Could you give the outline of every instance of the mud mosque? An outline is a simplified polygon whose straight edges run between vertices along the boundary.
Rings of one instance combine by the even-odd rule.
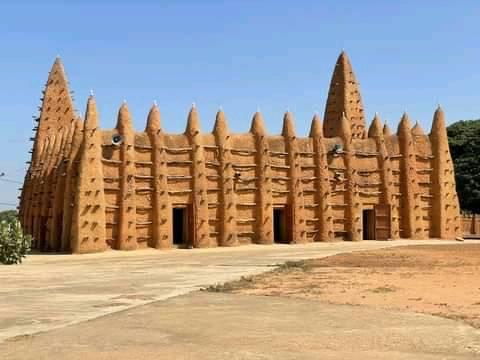
[[[188,115],[185,133],[169,134],[162,130],[160,111],[155,104],[149,111],[145,131],[135,131],[127,104],[120,105],[116,128],[101,129],[94,97],[89,96],[84,119],[76,114],[61,60],[57,58],[48,77],[34,131],[32,155],[20,198],[20,217],[25,231],[34,236],[34,247],[43,251],[95,252],[113,249],[130,250],[148,247],[158,248],[235,246],[245,244],[298,243],[340,240],[454,238],[461,235],[459,202],[456,194],[453,165],[448,145],[444,114],[440,107],[434,112],[431,131],[427,135],[417,122],[412,128],[408,115],[404,113],[395,134],[376,115],[368,129],[358,83],[347,55],[342,51],[333,71],[323,122],[317,114],[313,118],[308,137],[297,137],[292,113],[284,113],[282,134],[269,135],[260,112],[254,113],[249,132],[230,134],[226,114],[219,110],[212,132],[202,132],[198,110],[193,105]]]

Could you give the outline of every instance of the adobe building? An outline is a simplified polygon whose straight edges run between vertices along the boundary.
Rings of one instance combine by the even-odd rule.
[[[83,120],[76,115],[62,63],[56,59],[46,85],[33,141],[32,157],[20,198],[20,217],[26,232],[33,235],[35,249],[84,253],[114,249],[130,250],[148,247],[167,249],[174,246],[197,247],[233,246],[244,244],[298,243],[341,240],[454,238],[462,234],[452,159],[449,151],[443,110],[439,108],[435,111],[431,133],[426,135],[418,123],[412,127],[408,116],[404,113],[395,135],[376,115],[367,131],[359,86],[346,54],[342,52],[336,63],[329,89],[323,124],[317,114],[313,118],[309,137],[298,137],[295,131],[293,116],[289,111],[284,116],[282,134],[268,135],[261,113],[254,113],[250,130],[240,134],[230,133],[226,115],[219,110],[212,133],[201,131],[198,109],[191,107],[184,134],[167,134],[162,129],[160,112],[156,104],[150,109],[145,131],[135,131],[127,104],[121,104],[115,129],[101,129],[95,99],[90,95]]]

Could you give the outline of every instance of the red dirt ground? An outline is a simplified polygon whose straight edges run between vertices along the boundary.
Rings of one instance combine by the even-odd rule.
[[[389,309],[427,313],[464,321],[480,329],[480,244],[462,244],[464,245],[410,246],[337,255],[331,257],[286,264],[275,271],[224,285],[215,290],[248,294],[272,296],[284,296],[317,300],[328,303],[362,305]]]

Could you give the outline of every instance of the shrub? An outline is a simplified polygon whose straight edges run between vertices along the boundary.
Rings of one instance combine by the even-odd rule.
[[[18,214],[16,210],[6,210],[0,212],[0,222],[5,220],[6,221],[12,221],[17,219]]]
[[[0,221],[0,263],[7,264],[17,264],[22,262],[22,260],[30,250],[32,239],[30,235],[24,235],[20,223],[17,219],[6,220]]]

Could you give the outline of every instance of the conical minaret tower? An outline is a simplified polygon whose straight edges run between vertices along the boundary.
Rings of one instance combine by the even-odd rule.
[[[68,87],[68,82],[60,58],[57,58],[52,67],[44,90],[43,91],[42,104],[40,107],[40,115],[34,119],[38,124],[34,129],[36,132],[33,141],[32,158],[30,162],[30,166],[24,188],[30,192],[27,197],[22,190],[20,209],[26,232],[33,232],[33,227],[32,222],[37,221],[31,218],[35,212],[32,208],[38,199],[38,192],[32,192],[31,189],[38,189],[46,177],[50,175],[51,169],[56,169],[58,164],[52,164],[49,171],[45,167],[51,162],[52,156],[59,160],[58,154],[64,151],[63,147],[52,148],[49,152],[43,151],[45,143],[53,143],[53,138],[61,132],[66,132],[70,128],[72,123],[76,118],[72,101]],[[42,229],[42,233],[46,233],[46,229]],[[42,173],[42,178],[37,177]],[[51,151],[57,151],[53,155]],[[66,140],[63,145],[68,144]]]
[[[101,135],[98,123],[98,118],[95,100],[91,95],[88,100],[83,133],[83,139],[79,155],[79,172],[76,184],[72,225],[72,238],[71,249],[73,253],[81,253],[102,251],[107,248],[106,239],[106,232],[105,201],[102,162],[102,150]]]
[[[373,138],[375,141],[378,154],[377,159],[380,172],[381,186],[380,184],[381,194],[379,204],[383,205],[384,209],[388,209],[384,215],[388,218],[388,222],[390,225],[383,228],[379,226],[376,236],[383,239],[398,238],[399,229],[398,218],[398,208],[390,206],[393,202],[393,192],[392,167],[388,151],[385,140],[386,136],[390,136],[388,133],[389,130],[386,124],[383,127],[379,116],[377,112],[368,131],[369,138]],[[387,134],[385,135],[385,129],[387,130]]]
[[[331,206],[329,203],[330,195],[330,179],[328,167],[328,159],[327,152],[324,145],[321,120],[316,113],[311,124],[310,136],[313,141],[314,156],[316,184],[315,187],[317,191],[316,195],[318,211],[319,225],[319,231],[317,241],[330,241],[334,240],[334,235],[333,218]]]
[[[344,151],[344,164],[346,171],[346,182],[345,187],[346,193],[345,199],[347,204],[346,215],[347,228],[349,235],[349,240],[354,241],[358,241],[362,239],[362,230],[360,222],[360,202],[356,176],[354,166],[354,156],[353,154],[354,150],[352,144],[352,136],[346,116],[343,113],[341,120],[340,131],[340,135],[343,141]]]
[[[154,191],[152,195],[153,221],[153,229],[152,238],[150,246],[157,248],[169,248],[172,244],[172,224],[171,207],[167,190],[168,186],[167,175],[167,157],[164,142],[164,133],[161,127],[161,118],[159,109],[155,103],[148,115],[147,126],[145,130],[149,136],[152,149],[152,160],[154,165],[152,169]]]
[[[205,158],[202,141],[199,115],[196,107],[192,106],[187,119],[187,127],[185,133],[188,138],[192,148],[192,174],[193,178],[192,185],[193,213],[194,233],[191,245],[200,248],[210,246],[209,231],[207,184],[205,164]]]
[[[288,171],[289,181],[289,191],[288,196],[291,209],[291,215],[293,219],[291,225],[292,229],[291,230],[292,242],[297,243],[305,242],[306,240],[305,218],[303,206],[304,200],[301,178],[301,165],[298,156],[299,148],[295,131],[293,117],[290,112],[286,112],[284,116],[282,135],[284,137],[285,145],[285,149],[288,154],[287,156],[289,167]]]
[[[455,187],[454,167],[449,148],[444,113],[439,106],[434,115],[431,132],[429,137],[432,145],[433,161],[433,172],[432,176],[433,184],[433,213],[432,229],[433,236],[444,239],[457,237],[462,235],[462,230],[460,226],[460,211],[458,198]]]
[[[423,236],[423,229],[421,226],[421,216],[419,213],[420,208],[419,203],[419,192],[416,166],[414,141],[408,116],[405,112],[398,126],[397,136],[398,137],[400,152],[402,156],[401,168],[401,201],[402,199],[401,214],[402,221],[401,228],[401,236],[406,238],[421,239]]]
[[[324,137],[330,137],[341,136],[341,124],[342,114],[345,114],[346,118],[350,122],[352,138],[365,138],[365,119],[363,106],[360,93],[360,88],[347,55],[343,50],[337,60],[330,84],[324,119]]]
[[[266,138],[267,135],[262,115],[257,111],[253,117],[250,131],[255,139],[257,172],[256,177],[257,177],[256,184],[257,189],[256,204],[256,217],[257,221],[256,242],[263,244],[270,244],[274,242],[273,233],[272,204],[271,181],[270,165],[268,159],[269,149],[268,142]]]
[[[220,183],[221,191],[219,195],[220,203],[220,217],[221,219],[219,244],[223,246],[233,246],[238,244],[237,233],[235,228],[236,222],[236,205],[234,171],[231,156],[231,149],[230,136],[226,117],[223,111],[219,110],[216,115],[216,119],[213,131],[218,149],[218,159],[220,166]]]
[[[134,141],[134,130],[130,113],[126,103],[124,102],[119,109],[116,129],[122,138],[120,146],[120,196],[121,194],[119,221],[119,234],[116,246],[120,249],[125,250],[132,250],[137,248],[136,229],[136,190],[135,177],[136,173]]]
[[[76,118],[73,105],[68,86],[67,78],[61,60],[57,57],[51,69],[43,95],[40,115],[38,119],[38,129],[36,135],[33,149],[32,162],[38,162],[40,153],[37,149],[39,144],[43,142],[43,139],[57,133],[61,129],[68,129],[72,123]]]

